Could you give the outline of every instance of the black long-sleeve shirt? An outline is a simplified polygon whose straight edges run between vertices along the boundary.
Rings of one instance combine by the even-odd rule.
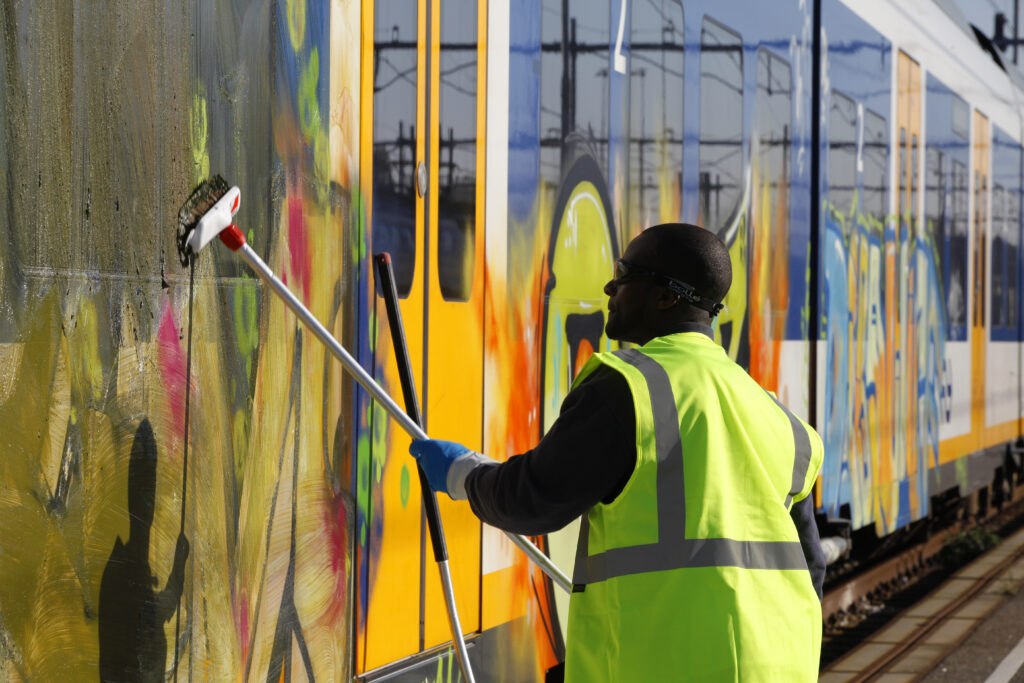
[[[632,397],[626,380],[615,370],[602,366],[572,391],[564,400],[559,417],[535,448],[497,465],[482,465],[471,471],[466,480],[466,490],[472,510],[483,521],[496,527],[521,534],[536,535],[558,530],[600,502],[611,503],[623,489],[633,472],[636,460],[635,419]],[[790,513],[797,530],[814,586],[821,598],[825,570],[825,562],[814,517],[813,504],[809,496],[792,506]]]

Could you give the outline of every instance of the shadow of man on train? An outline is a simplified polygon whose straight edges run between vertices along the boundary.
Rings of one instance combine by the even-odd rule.
[[[99,600],[99,672],[101,681],[163,681],[165,677],[167,644],[163,625],[175,615],[183,589],[185,561],[189,552],[189,544],[183,533],[178,537],[172,569],[164,589],[158,593],[154,589],[158,582],[149,564],[150,532],[154,516],[157,469],[157,449],[152,428],[147,418],[136,429],[129,464],[128,508],[130,517],[129,539],[124,543],[118,536],[102,576]]]

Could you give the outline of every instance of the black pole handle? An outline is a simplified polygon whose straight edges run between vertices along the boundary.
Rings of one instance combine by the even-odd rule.
[[[398,300],[390,254],[386,251],[375,255],[374,259],[378,284],[385,303],[405,404],[406,414],[422,428],[424,427],[407,347],[405,335]],[[423,470],[417,463],[426,518],[436,562],[446,561],[448,557],[437,501]]]

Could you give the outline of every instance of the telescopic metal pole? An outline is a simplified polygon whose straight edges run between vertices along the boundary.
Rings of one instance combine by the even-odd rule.
[[[373,397],[406,432],[416,439],[428,439],[426,432],[408,416],[391,397],[344,348],[276,275],[247,243],[242,243],[236,250],[243,258],[342,364],[358,383],[370,393]],[[526,537],[506,531],[506,535],[557,585],[567,592],[572,592],[572,583],[568,576]]]

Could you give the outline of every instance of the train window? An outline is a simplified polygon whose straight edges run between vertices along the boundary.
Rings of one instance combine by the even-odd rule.
[[[844,235],[849,234],[850,218],[856,187],[856,166],[858,117],[856,105],[853,100],[839,92],[832,91],[828,123],[828,192],[829,202],[835,211],[844,218],[843,223]]]
[[[705,17],[701,32],[700,75],[699,168],[699,188],[700,214],[704,227],[721,235],[728,232],[737,215],[743,190],[743,66],[742,41],[740,35]]]
[[[540,124],[540,176],[545,187],[553,193],[561,180],[563,148],[573,135],[587,141],[600,163],[605,163],[608,151],[609,127],[609,87],[615,74],[610,69],[609,45],[616,39],[611,30],[609,0],[541,0],[541,99],[539,108]]]
[[[379,0],[375,3],[373,125],[372,247],[375,252],[387,251],[391,253],[397,290],[400,297],[407,297],[412,286],[416,256],[415,194],[417,90],[417,49],[418,31],[416,2],[386,2]]]
[[[442,297],[447,300],[467,301],[472,291],[475,260],[477,130],[477,0],[446,0],[442,5],[439,63],[440,74],[439,119],[440,132],[437,189],[438,207],[438,233],[437,256],[438,281]]]
[[[1004,311],[1004,289],[1006,265],[1005,260],[1006,255],[1004,210],[1005,192],[1002,186],[994,183],[992,191],[991,230],[992,239],[991,250],[991,288],[990,292],[991,322],[993,328],[1003,327],[1005,318]]]
[[[946,155],[933,145],[926,145],[925,190],[925,234],[929,236],[938,259],[939,276],[944,293],[949,290],[948,250],[949,242],[947,207],[947,182]]]
[[[888,128],[885,118],[870,110],[864,112],[863,131],[863,161],[864,213],[880,225],[884,224],[887,208],[888,170]]]
[[[946,306],[950,328],[949,339],[955,341],[963,341],[967,339],[966,326],[967,262],[968,256],[968,176],[966,165],[958,160],[952,159],[952,199],[949,246],[948,251],[948,286],[946,290]]]
[[[1007,191],[1006,196],[1006,209],[1004,227],[1007,247],[1005,288],[1006,296],[1006,327],[1016,330],[1018,323],[1018,260],[1019,256],[1020,232],[1019,198],[1016,191]]]
[[[756,191],[761,192],[764,186],[769,186],[771,194],[771,201],[782,207],[788,202],[791,136],[792,90],[792,77],[790,65],[784,60],[762,48],[758,54],[757,98],[755,109],[755,127],[758,132],[757,145],[758,175],[761,179]]]
[[[683,9],[680,0],[653,0],[632,3],[630,54],[630,191],[630,223],[641,228],[658,223],[679,220],[682,188],[684,35],[683,30]]]

